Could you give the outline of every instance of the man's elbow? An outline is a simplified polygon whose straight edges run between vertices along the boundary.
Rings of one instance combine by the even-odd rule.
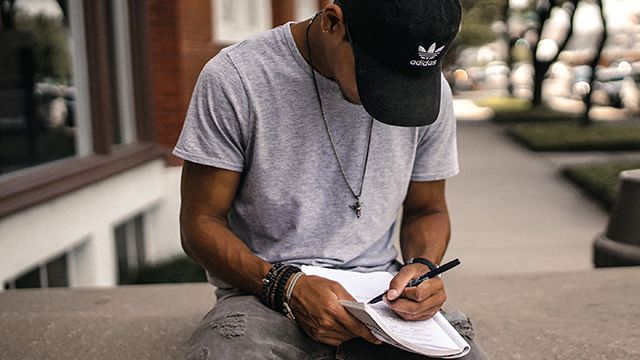
[[[180,234],[181,246],[186,255],[192,259],[196,260],[194,257],[195,253],[193,249],[194,247],[193,241],[195,235],[193,233],[194,226],[189,218],[183,208],[180,213]]]
[[[190,245],[186,239],[186,238],[182,232],[181,230],[181,246],[185,254],[189,257],[193,259],[192,251],[191,250]]]

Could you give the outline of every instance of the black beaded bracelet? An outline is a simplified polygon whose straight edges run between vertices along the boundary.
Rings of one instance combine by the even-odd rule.
[[[275,263],[271,268],[267,274],[262,280],[263,284],[262,288],[261,301],[266,305],[270,307],[269,295],[271,291],[275,284],[275,280],[279,271],[286,265],[282,263]]]
[[[276,311],[283,313],[285,313],[283,305],[285,301],[285,295],[286,285],[290,277],[295,273],[301,271],[300,269],[294,266],[287,266],[281,273],[276,283],[274,305]]]
[[[282,277],[288,272],[288,266],[284,266],[278,273],[274,282],[273,286],[269,295],[269,302],[268,306],[273,310],[280,311],[278,308],[278,293],[280,290]]]

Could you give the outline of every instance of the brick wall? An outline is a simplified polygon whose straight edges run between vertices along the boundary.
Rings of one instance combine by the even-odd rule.
[[[201,69],[207,61],[217,53],[219,49],[212,41],[211,27],[211,0],[185,0],[179,1],[149,0],[149,25],[151,61],[154,90],[154,103],[156,110],[156,117],[157,139],[160,145],[171,149],[175,144],[181,129],[194,85]],[[169,159],[170,163],[175,164],[180,163],[175,159]]]
[[[173,148],[181,131],[193,89],[199,73],[206,62],[220,50],[220,46],[213,43],[212,24],[212,0],[149,0],[149,30],[152,73],[154,88],[155,121],[158,143],[167,148]],[[273,25],[277,26],[291,20],[295,14],[295,0],[272,0]],[[172,157],[168,159],[170,165],[179,165],[181,161]],[[318,0],[319,7],[326,5],[330,0]]]

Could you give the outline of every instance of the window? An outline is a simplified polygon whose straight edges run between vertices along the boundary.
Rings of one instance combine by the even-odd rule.
[[[68,254],[66,253],[44,264],[39,265],[13,280],[5,282],[4,289],[37,288],[68,287],[69,283]]]
[[[212,0],[214,42],[221,44],[229,44],[241,41],[250,36],[267,30],[271,28],[271,8],[270,1],[262,0]]]
[[[136,274],[138,270],[145,262],[145,247],[144,243],[145,239],[144,228],[143,215],[139,215],[119,225],[115,229],[115,240],[118,269],[118,284],[126,284],[130,282]]]
[[[164,156],[162,149],[155,144],[153,105],[147,34],[147,0],[17,0],[3,1],[0,37],[0,115],[0,218],[73,191],[144,163]]]
[[[2,26],[0,33],[0,44],[3,54],[0,58],[0,148],[0,175],[37,165],[76,155],[77,151],[76,89],[72,62],[73,44],[69,18],[57,0],[30,1],[18,0],[13,3],[3,1]]]

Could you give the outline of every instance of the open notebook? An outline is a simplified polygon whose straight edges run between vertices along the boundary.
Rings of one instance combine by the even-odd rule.
[[[409,351],[433,357],[446,358],[457,358],[465,355],[470,351],[470,346],[457,332],[441,313],[437,313],[434,317],[428,320],[414,321],[406,321],[397,316],[385,302],[381,302],[371,305],[365,303],[386,290],[393,276],[389,273],[383,272],[362,273],[311,266],[303,266],[302,271],[309,275],[316,275],[339,282],[357,301],[341,301],[347,310],[362,322],[367,325],[374,335],[381,340],[390,344]]]

